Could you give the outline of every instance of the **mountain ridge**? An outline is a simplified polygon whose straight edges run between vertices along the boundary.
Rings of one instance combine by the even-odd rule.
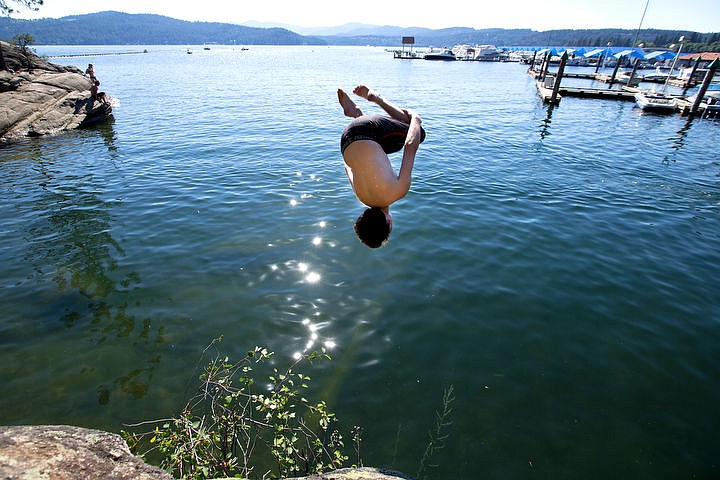
[[[573,29],[538,31],[527,28],[510,29],[492,28],[478,30],[468,27],[455,27],[440,29],[413,27],[382,26],[354,23],[333,27],[299,27],[290,25],[278,26],[256,22],[247,22],[264,27],[214,22],[192,22],[154,14],[133,14],[111,11],[90,14],[74,15],[56,19],[20,20],[0,16],[0,39],[10,39],[15,35],[27,33],[33,36],[37,44],[60,45],[161,45],[165,44],[182,45],[207,43],[261,45],[359,45],[400,46],[402,36],[414,36],[416,47],[449,46],[460,44],[491,44],[501,46],[603,46],[609,42],[616,47],[633,45],[637,31],[625,29]],[[720,33],[704,33],[676,30],[643,29],[638,38],[647,47],[664,47],[677,42],[679,35],[685,35],[688,46],[714,44],[720,51]],[[297,33],[291,27],[302,31]]]

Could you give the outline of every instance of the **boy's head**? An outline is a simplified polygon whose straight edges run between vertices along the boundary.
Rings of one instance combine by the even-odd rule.
[[[392,223],[388,214],[378,207],[370,207],[363,212],[357,219],[354,226],[355,231],[359,239],[366,245],[371,248],[378,248],[387,242],[392,227]]]

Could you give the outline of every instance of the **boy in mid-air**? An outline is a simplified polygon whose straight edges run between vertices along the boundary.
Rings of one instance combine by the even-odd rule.
[[[421,125],[421,118],[417,113],[395,106],[364,85],[360,85],[354,88],[353,93],[381,107],[390,116],[372,115],[365,115],[355,103],[342,89],[338,89],[338,99],[345,115],[354,119],[343,131],[341,139],[341,150],[349,180],[355,194],[360,201],[369,207],[358,218],[355,223],[355,231],[360,240],[371,248],[380,247],[386,242],[392,229],[392,218],[388,206],[407,195],[411,184],[411,175],[416,153],[420,144],[425,138],[425,132]],[[403,155],[399,174],[396,175],[387,155],[403,149]]]

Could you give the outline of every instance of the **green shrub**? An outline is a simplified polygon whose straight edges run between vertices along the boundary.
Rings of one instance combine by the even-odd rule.
[[[187,403],[179,415],[171,419],[138,424],[132,427],[151,426],[151,430],[139,433],[121,432],[134,453],[160,455],[160,466],[180,478],[193,479],[257,475],[256,467],[268,468],[260,476],[291,476],[317,474],[342,467],[348,459],[344,452],[343,436],[333,427],[337,420],[324,401],[313,403],[306,398],[311,378],[300,372],[302,367],[329,358],[325,350],[301,355],[285,370],[272,369],[269,388],[263,390],[256,387],[254,377],[261,364],[274,355],[266,349],[257,346],[236,363],[218,354],[205,365],[197,393]],[[358,455],[360,440],[357,430],[352,433]]]

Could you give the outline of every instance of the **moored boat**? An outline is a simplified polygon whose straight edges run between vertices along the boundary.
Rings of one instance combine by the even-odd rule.
[[[660,113],[672,113],[678,108],[677,98],[660,93],[652,92],[636,92],[634,96],[637,104],[643,111],[652,111]]]
[[[448,48],[446,48],[439,50],[434,50],[432,49],[422,57],[426,60],[438,60],[453,61],[457,59],[454,53]]]

